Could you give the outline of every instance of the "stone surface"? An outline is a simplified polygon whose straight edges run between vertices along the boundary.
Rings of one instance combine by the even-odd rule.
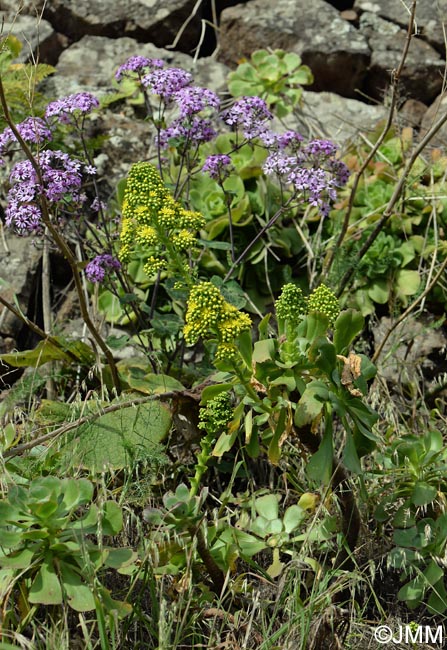
[[[431,128],[447,111],[447,93],[440,94],[426,112],[421,123],[420,137],[424,137]],[[430,146],[443,147],[447,147],[447,124],[444,124],[435,135],[430,142]]]
[[[298,126],[295,119],[290,117],[286,118],[286,125],[291,128],[295,128],[308,138],[320,137],[331,139],[343,146],[348,140],[356,136],[360,131],[366,133],[373,130],[377,123],[385,117],[387,112],[383,105],[367,105],[357,100],[338,96],[333,93],[325,92],[317,93],[303,90],[303,107],[297,112]]]
[[[371,12],[366,12],[361,15],[359,29],[365,36],[372,52],[371,61],[365,85],[365,93],[375,99],[381,100],[386,93],[390,85],[392,71],[398,68],[408,35],[396,24],[382,18]],[[445,63],[437,52],[427,43],[415,36],[410,40],[410,45],[400,77],[399,88],[401,96],[414,98],[423,97],[428,102],[432,101],[440,91],[442,86]]]
[[[0,238],[0,290],[3,297],[14,304],[16,299],[23,312],[27,314],[30,297],[36,292],[37,273],[41,257],[41,251],[33,245],[30,239],[16,236],[10,231],[5,229]],[[23,326],[22,321],[15,316],[6,308],[0,305],[0,336],[9,337],[16,340]]]
[[[418,0],[416,7],[416,22],[419,35],[425,39],[439,51],[445,55],[445,44],[444,31],[447,21],[447,0]],[[361,11],[372,12],[406,29],[409,23],[411,0],[356,0],[354,4],[354,9]]]
[[[131,36],[143,42],[151,42],[158,46],[165,46],[173,42],[186,20],[190,19],[178,42],[178,48],[185,51],[195,47],[198,43],[200,31],[200,13],[192,14],[196,0],[122,0],[118,2],[112,0],[46,0],[43,10],[44,17],[54,25],[62,25],[64,34],[76,41],[86,34],[114,37]]]
[[[378,364],[380,375],[395,385],[406,385],[411,383],[418,384],[422,373],[426,379],[430,381],[443,371],[439,364],[439,358],[443,356],[442,352],[447,343],[447,338],[442,329],[434,329],[426,316],[420,319],[410,316],[395,328],[385,345]],[[392,320],[384,316],[373,330],[375,348],[379,345],[392,325]]]
[[[353,96],[355,90],[362,85],[370,58],[370,52],[365,37],[356,30],[349,22],[342,19],[336,9],[322,0],[315,0],[311,3],[307,0],[279,0],[273,4],[268,0],[253,0],[249,3],[224,10],[221,16],[220,47],[219,59],[234,68],[242,57],[248,57],[254,50],[268,46],[297,52],[311,68],[316,80],[313,89],[333,91],[346,96]]]
[[[165,61],[166,65],[183,67],[194,74],[195,80],[198,85],[205,85],[217,91],[222,90],[228,70],[224,65],[210,58],[202,58],[194,62],[193,58],[183,53],[158,48],[151,44],[142,44],[129,37],[117,39],[112,39],[105,37],[87,35],[63,52],[56,67],[57,73],[47,83],[48,90],[55,96],[59,96],[82,91],[89,91],[98,96],[117,89],[113,85],[114,75],[119,65],[125,62],[129,57],[137,54],[151,58],[160,58]],[[97,65],[100,60],[102,65]]]
[[[409,99],[404,104],[400,110],[398,116],[400,126],[403,127],[409,126],[413,128],[419,127],[427,111],[427,105],[417,100]]]
[[[2,20],[2,35],[13,34],[23,43],[23,48],[17,60],[19,62],[24,62],[28,60],[35,61],[42,61],[52,64],[56,63],[57,59],[63,48],[63,42],[48,21],[28,15],[21,15],[15,16],[13,12],[0,10],[0,20]]]

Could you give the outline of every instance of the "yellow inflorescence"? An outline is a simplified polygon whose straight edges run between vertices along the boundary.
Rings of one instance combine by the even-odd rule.
[[[135,244],[142,246],[147,249],[148,258],[144,267],[147,274],[151,275],[167,268],[169,260],[164,259],[166,255],[166,249],[170,247],[182,255],[195,249],[197,245],[197,231],[205,225],[205,218],[199,213],[184,209],[169,193],[156,168],[148,162],[141,162],[132,166],[128,176],[123,205],[120,238],[121,247],[119,255],[121,261],[126,262],[130,260]]]
[[[251,328],[251,320],[249,316],[241,312],[225,300],[217,287],[210,282],[201,282],[191,290],[188,302],[188,306],[185,318],[184,337],[187,344],[191,345],[207,335],[217,336],[218,344],[216,355],[216,360],[228,360],[237,357],[237,349],[233,340],[243,332]]]

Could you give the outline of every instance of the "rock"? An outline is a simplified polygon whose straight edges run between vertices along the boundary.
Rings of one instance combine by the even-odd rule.
[[[4,229],[3,235],[0,239],[0,293],[5,299],[14,304],[16,299],[22,312],[27,315],[30,298],[36,293],[37,273],[41,258],[41,250],[34,246],[30,238],[16,236],[10,230]],[[10,337],[16,341],[23,326],[22,321],[6,308],[0,305],[0,337]]]
[[[420,36],[434,47],[444,56],[445,54],[445,40],[443,27],[447,20],[447,0],[418,0],[416,7],[416,22],[418,30],[418,35]],[[410,16],[411,1],[409,0],[406,3],[401,0],[356,0],[354,4],[354,9],[356,10],[374,13],[390,21],[403,28],[407,28]]]
[[[356,89],[361,87],[365,77],[370,57],[370,51],[365,38],[349,22],[342,19],[336,9],[322,0],[315,0],[311,3],[306,0],[279,0],[273,4],[268,0],[253,0],[247,4],[225,9],[221,14],[219,59],[234,68],[241,58],[248,58],[252,52],[263,47],[280,48],[300,54],[304,63],[310,66],[315,78],[314,90],[333,91],[345,96],[353,96]]]
[[[409,99],[403,105],[399,112],[400,125],[404,127],[408,126],[412,128],[418,128],[420,125],[427,110],[427,106],[423,103],[417,100]]]
[[[360,131],[366,133],[373,130],[379,121],[387,115],[387,109],[381,105],[367,105],[355,99],[341,97],[333,93],[325,92],[317,93],[303,90],[303,102],[302,109],[297,112],[297,117],[288,116],[285,121],[288,128],[296,129],[308,138],[328,138],[342,146],[350,139],[355,137]]]
[[[63,48],[63,42],[50,23],[45,20],[33,16],[23,15],[14,16],[13,12],[8,12],[0,11],[0,19],[4,20],[2,27],[2,35],[13,34],[23,43],[23,48],[16,62],[36,61],[55,65],[59,55]]]
[[[378,367],[381,375],[395,386],[406,385],[412,383],[419,384],[421,372],[428,381],[435,379],[437,375],[445,370],[439,364],[440,358],[444,358],[442,352],[447,344],[447,338],[442,329],[434,329],[427,317],[416,318],[411,315],[394,329],[386,343],[379,359]],[[392,320],[384,316],[373,330],[375,348],[380,344],[392,324]]]
[[[57,72],[48,82],[49,92],[56,96],[64,96],[75,92],[88,91],[99,97],[105,93],[118,90],[114,85],[114,75],[119,65],[125,62],[129,57],[137,54],[151,58],[161,58],[168,66],[183,67],[194,74],[197,85],[205,85],[216,91],[222,90],[225,84],[225,80],[228,70],[224,65],[210,58],[202,58],[194,62],[193,58],[183,53],[158,48],[151,44],[142,44],[129,37],[114,39],[98,36],[87,35],[77,42],[73,44],[63,52],[56,67]],[[100,60],[102,65],[97,65]]]
[[[359,28],[361,33],[365,36],[372,51],[371,61],[365,85],[365,93],[375,99],[382,100],[391,83],[391,74],[399,65],[408,35],[396,24],[382,18],[371,12],[366,12],[361,15]],[[427,102],[432,101],[440,91],[442,86],[445,63],[437,52],[427,43],[416,37],[412,37],[404,67],[400,76],[399,87],[400,94],[404,96],[421,99]]]
[[[420,137],[424,137],[433,125],[444,115],[447,110],[447,93],[440,94],[425,113],[421,123]],[[435,135],[430,142],[430,146],[441,147],[447,146],[447,124],[444,124]]]
[[[200,12],[193,13],[195,0],[122,0],[118,2],[114,0],[47,0],[43,7],[43,15],[54,27],[74,40],[78,40],[87,34],[119,38],[123,36],[130,36],[142,42],[150,42],[158,46],[165,46],[173,42],[183,25],[188,22],[179,39],[177,47],[181,50],[188,51],[197,46],[200,34]],[[103,61],[97,61],[98,66]]]

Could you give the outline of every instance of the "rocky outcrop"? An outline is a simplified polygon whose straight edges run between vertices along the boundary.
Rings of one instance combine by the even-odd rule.
[[[407,32],[394,23],[384,19],[372,12],[365,12],[360,17],[359,30],[365,35],[372,53],[364,88],[366,94],[374,99],[381,100],[387,92],[391,82],[392,71],[397,69],[401,60],[407,37]],[[428,43],[413,35],[410,42],[409,48],[399,82],[399,91],[402,97],[423,98],[427,102],[433,101],[442,88],[445,63],[438,52]]]
[[[49,88],[54,95],[60,96],[75,92],[88,91],[100,96],[108,92],[116,91],[117,87],[114,88],[114,75],[118,67],[130,57],[136,54],[150,58],[161,58],[168,66],[181,67],[193,73],[198,84],[206,86],[218,91],[223,89],[228,69],[222,64],[208,57],[199,59],[195,61],[189,56],[180,52],[159,48],[150,43],[140,43],[131,38],[127,37],[112,39],[105,37],[87,35],[62,52],[57,67],[57,73],[49,82]],[[102,65],[97,65],[100,60]]]
[[[445,36],[444,31],[447,21],[447,0],[417,0],[416,11],[416,17],[417,35],[425,40],[440,52],[445,58]],[[406,29],[409,21],[410,13],[411,1],[404,2],[401,0],[355,0],[354,9],[363,12],[371,12],[402,28]]]
[[[315,78],[314,90],[326,90],[353,97],[356,89],[361,87],[366,76],[371,54],[365,37],[348,22],[342,19],[336,9],[322,0],[279,0],[273,3],[268,0],[253,0],[249,3],[224,10],[221,16],[219,59],[234,68],[240,59],[248,56],[262,45],[292,51],[301,55],[304,63],[310,66]]]
[[[28,60],[35,60],[39,59],[49,64],[54,65],[57,61],[66,44],[49,22],[38,17],[27,15],[21,15],[15,16],[12,14],[7,15],[2,25],[2,34],[13,33],[21,41],[23,48],[18,58],[18,62],[25,62]]]

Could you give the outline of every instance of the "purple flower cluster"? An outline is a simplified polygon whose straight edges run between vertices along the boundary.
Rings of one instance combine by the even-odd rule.
[[[267,122],[273,118],[264,100],[256,96],[252,97],[248,96],[242,98],[234,103],[222,116],[223,121],[228,125],[241,128],[244,135],[247,139],[252,139],[259,136],[267,131]]]
[[[97,99],[93,94],[86,92],[82,92],[67,96],[61,99],[55,101],[48,104],[45,111],[45,118],[57,117],[60,122],[67,124],[71,123],[73,114],[78,111],[84,115],[91,112],[95,108],[99,107],[99,103]]]
[[[229,175],[230,171],[230,167],[232,163],[231,159],[228,155],[222,154],[208,156],[202,168],[202,171],[208,173],[211,178],[217,180],[221,180],[225,177]]]
[[[336,199],[336,189],[345,185],[349,177],[349,170],[343,162],[335,158],[337,147],[331,142],[327,140],[313,140],[303,147],[301,135],[291,130],[283,134],[274,136],[271,132],[263,134],[262,139],[271,152],[264,163],[263,169],[266,174],[276,174],[280,180],[292,186],[294,190],[303,200],[318,208],[322,215],[327,215],[330,207],[330,202]]]
[[[17,130],[24,141],[30,143],[40,144],[46,141],[51,141],[52,137],[52,133],[48,125],[43,119],[35,117],[30,117],[16,125]],[[0,156],[3,156],[8,146],[11,142],[16,142],[16,138],[10,127],[7,127],[0,135]],[[4,164],[4,160],[0,159],[0,164]]]
[[[64,199],[79,203],[83,201],[85,197],[80,191],[82,180],[82,163],[63,152],[47,150],[40,153],[37,159],[41,173],[41,182],[31,162],[27,160],[16,163],[13,168],[10,175],[11,188],[8,194],[8,205],[5,212],[7,226],[13,226],[22,235],[41,231],[41,213],[39,202],[40,196],[45,196],[49,202],[57,202]]]
[[[107,269],[117,270],[121,268],[121,265],[118,259],[109,254],[102,254],[97,256],[86,265],[85,272],[88,280],[93,283],[103,283]]]
[[[188,86],[179,90],[173,95],[173,99],[179,107],[180,117],[187,117],[199,113],[208,107],[218,111],[220,107],[220,100],[216,93],[206,88],[194,86]]]
[[[115,74],[115,78],[119,80],[128,73],[131,72],[141,74],[146,73],[150,70],[164,67],[164,62],[159,59],[152,59],[137,55],[129,58],[124,64],[120,65]]]
[[[192,79],[192,75],[188,72],[179,68],[166,68],[164,69],[155,69],[143,77],[142,83],[145,87],[150,89],[153,94],[160,95],[165,102],[171,101],[174,95],[183,88],[191,83]]]
[[[197,116],[193,116],[186,120],[180,118],[173,120],[168,128],[160,130],[159,134],[157,138],[157,142],[163,149],[173,144],[178,145],[180,142],[187,145],[198,144],[212,140],[217,134],[212,125],[210,120]]]

